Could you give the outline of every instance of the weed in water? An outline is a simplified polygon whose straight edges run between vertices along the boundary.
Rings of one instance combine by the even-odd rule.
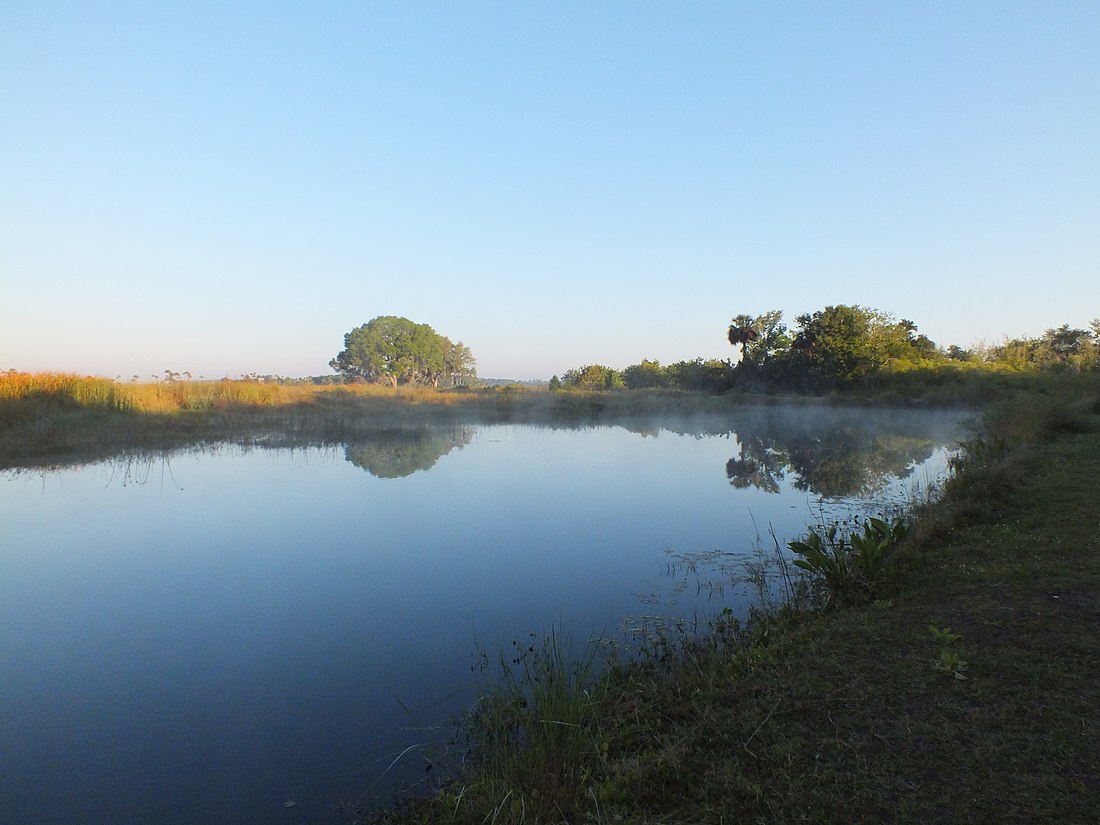
[[[480,792],[498,800],[500,821],[518,821],[522,815],[535,822],[553,815],[556,809],[582,808],[586,789],[592,782],[595,764],[607,750],[601,748],[600,722],[606,705],[601,687],[599,645],[592,641],[577,655],[570,641],[556,630],[540,640],[534,633],[525,642],[513,641],[511,655],[500,655],[497,680],[487,688],[470,721],[471,741],[470,765],[478,771]],[[486,673],[491,669],[488,656],[482,652],[478,667]]]

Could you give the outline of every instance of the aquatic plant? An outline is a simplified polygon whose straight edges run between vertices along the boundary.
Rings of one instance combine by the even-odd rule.
[[[811,529],[805,539],[788,542],[788,547],[800,557],[792,561],[795,566],[806,571],[820,581],[825,591],[825,604],[839,600],[851,600],[859,593],[869,593],[883,576],[890,552],[908,536],[908,526],[901,517],[890,522],[872,516],[863,522],[861,531],[842,532],[836,523],[821,532]]]
[[[467,722],[470,766],[477,771],[481,791],[496,800],[499,821],[542,821],[560,811],[579,809],[595,773],[593,761],[599,761],[608,750],[599,732],[606,708],[606,681],[600,679],[601,670],[600,643],[590,640],[578,654],[569,638],[555,630],[541,638],[532,633],[526,641],[513,640],[510,656],[502,653],[497,660],[496,679],[490,681]],[[489,655],[482,651],[475,666],[485,676],[494,671]]]

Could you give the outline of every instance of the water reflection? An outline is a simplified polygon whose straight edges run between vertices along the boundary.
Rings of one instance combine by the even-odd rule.
[[[792,486],[798,490],[829,498],[873,495],[892,481],[909,478],[914,467],[928,459],[942,442],[930,436],[914,436],[868,429],[864,424],[851,423],[823,428],[779,426],[764,421],[760,427],[744,427],[734,434],[739,450],[738,455],[728,460],[725,470],[731,485],[739,489],[753,487],[776,495],[780,492],[782,482],[790,476]]]
[[[697,438],[720,437],[734,441],[738,453],[727,460],[725,470],[730,484],[737,489],[753,488],[777,495],[786,487],[825,498],[872,497],[894,482],[910,478],[915,468],[930,459],[937,449],[958,441],[962,417],[958,412],[897,409],[762,407],[737,410],[730,419],[695,419],[632,423],[624,427],[644,438],[655,438],[665,432]]]
[[[414,428],[384,428],[372,432],[369,438],[344,444],[346,460],[376,477],[387,479],[404,477],[421,470],[426,471],[431,469],[441,457],[456,449],[461,449],[472,441],[476,428],[468,426],[432,427],[423,426]]]

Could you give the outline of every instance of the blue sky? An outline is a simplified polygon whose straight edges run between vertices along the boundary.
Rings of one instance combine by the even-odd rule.
[[[67,370],[127,378],[185,370],[211,377],[249,373],[326,374],[345,332],[377,315],[405,315],[473,348],[484,377],[545,378],[583,364],[732,356],[724,331],[732,315],[782,309],[788,318],[835,303],[859,303],[909,318],[941,345],[1040,333],[1063,323],[1085,328],[1100,312],[1100,8],[1096,2],[639,3],[9,2],[0,5],[0,368]]]

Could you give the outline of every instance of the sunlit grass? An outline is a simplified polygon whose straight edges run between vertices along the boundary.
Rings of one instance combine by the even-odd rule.
[[[120,411],[130,408],[131,402],[118,383],[112,380],[67,373],[29,373],[11,371],[0,374],[0,402],[52,402],[56,404]]]
[[[415,425],[436,421],[495,421],[516,417],[525,421],[537,416],[530,411],[545,403],[550,393],[525,388],[447,389],[369,385],[288,384],[254,379],[176,380],[125,383],[110,379],[69,373],[11,371],[0,373],[0,467],[17,467],[90,460],[127,448],[165,448],[227,440],[241,442],[269,441],[274,437],[338,441],[369,427]]]
[[[222,410],[237,407],[279,407],[313,402],[318,400],[365,399],[396,401],[406,404],[452,407],[470,403],[482,397],[482,393],[438,390],[430,387],[401,387],[396,390],[378,385],[361,384],[341,385],[282,384],[248,379],[208,381],[166,381],[123,383],[111,379],[68,373],[8,371],[0,374],[0,401],[19,402],[27,411],[34,406],[73,407],[124,412],[166,413],[185,411]]]

